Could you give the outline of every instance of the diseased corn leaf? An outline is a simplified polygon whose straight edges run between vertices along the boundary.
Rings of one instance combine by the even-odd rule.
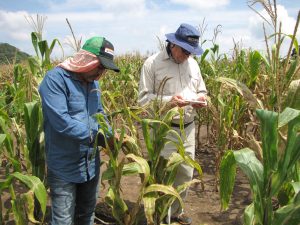
[[[0,145],[3,143],[6,137],[6,134],[0,134]]]
[[[221,82],[232,88],[236,89],[245,99],[249,104],[251,108],[258,108],[262,109],[264,108],[262,102],[252,94],[251,90],[244,84],[236,80],[230,78],[224,77],[220,77],[216,79],[218,80],[217,81]]]
[[[176,187],[176,189],[179,194],[183,192],[189,187],[194,184],[199,183],[201,183],[201,180],[195,179],[192,180],[187,182],[185,182],[182,184]]]
[[[16,178],[23,183],[33,192],[37,199],[40,205],[43,215],[44,216],[45,216],[47,201],[47,193],[44,185],[40,180],[40,179],[34,176],[26,175],[24,175],[18,172],[16,172],[10,175]]]
[[[288,107],[287,109],[286,107],[282,113],[280,113],[278,121],[278,128],[280,128],[284,126],[290,122],[292,120],[299,116],[300,116],[300,110],[298,110],[291,108]]]
[[[139,174],[141,172],[141,168],[139,164],[137,162],[133,162],[131,163],[125,164],[122,171],[122,175],[126,176],[135,175]]]
[[[129,136],[125,136],[125,137],[122,142],[120,141],[122,145],[121,146],[125,152],[123,153],[127,154],[132,153],[136,155],[141,156],[141,152],[140,148],[137,143],[136,139],[132,138],[134,137]]]
[[[167,166],[166,164],[167,171],[171,171],[176,167],[181,164],[184,160],[184,158],[178,153],[173,152],[169,158],[168,159]]]
[[[29,191],[23,195],[23,198],[26,204],[25,204],[27,211],[26,209],[27,213],[27,216],[30,222],[35,223],[39,223],[39,221],[37,221],[34,217],[34,193],[31,191]]]
[[[254,203],[252,203],[248,206],[247,206],[244,212],[244,225],[253,225],[254,223],[255,216],[254,215]]]
[[[296,79],[298,80],[293,80],[290,84],[288,88],[288,91],[287,96],[285,100],[285,106],[300,110],[300,79]]]
[[[123,225],[124,223],[123,219],[124,219],[126,214],[128,210],[128,208],[126,204],[122,198],[116,193],[115,192],[113,188],[109,188],[109,189],[105,198],[105,202],[111,207],[113,216],[118,222],[118,224]]]
[[[138,156],[136,156],[133,154],[129,154],[127,155],[126,156],[126,157],[133,160],[138,164],[139,168],[138,172],[144,175],[143,180],[143,182],[145,185],[148,181],[150,174],[150,168],[147,161],[144,159]]]
[[[155,194],[151,193],[144,195],[143,200],[144,206],[144,210],[148,225],[149,224],[154,224],[154,221],[153,216],[155,212],[155,202],[157,198],[156,196],[155,198]]]
[[[173,185],[175,178],[177,174],[178,166],[182,163],[184,162],[184,158],[178,153],[173,152],[169,158],[164,163],[164,164],[158,166],[157,169],[160,171],[165,171],[163,172],[158,173],[159,181],[162,180],[165,185]]]
[[[179,113],[177,108],[176,107],[171,109],[166,113],[166,114],[162,120],[163,122],[167,124],[171,123],[172,120],[174,116],[178,115],[178,113]]]
[[[182,199],[179,194],[174,187],[170,186],[163,185],[159,184],[153,184],[145,188],[144,193],[145,194],[153,192],[158,192],[163,193],[167,195],[175,196],[179,201],[182,207],[184,206]]]

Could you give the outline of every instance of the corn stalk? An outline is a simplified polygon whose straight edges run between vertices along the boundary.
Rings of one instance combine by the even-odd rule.
[[[244,214],[244,221],[245,225],[251,224],[264,225],[288,225],[299,224],[300,219],[299,215],[300,211],[300,180],[294,180],[293,176],[294,170],[299,170],[299,165],[297,164],[300,159],[300,150],[299,152],[300,140],[299,130],[300,124],[300,111],[289,108],[287,108],[280,114],[275,112],[264,110],[257,110],[256,113],[260,120],[261,124],[262,147],[263,153],[263,163],[257,159],[253,150],[246,148],[236,151],[229,150],[222,159],[220,174],[220,192],[222,209],[227,209],[235,180],[236,167],[239,166],[248,177],[253,196],[253,203],[246,208]],[[289,202],[285,205],[276,210],[272,208],[272,199],[277,197],[277,196],[286,183],[290,183],[294,188],[294,193]],[[279,130],[287,127],[287,140],[284,146],[284,151],[280,150],[279,137]],[[278,153],[283,152],[283,154]]]

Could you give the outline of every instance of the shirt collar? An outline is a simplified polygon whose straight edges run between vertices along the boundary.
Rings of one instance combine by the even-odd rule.
[[[58,67],[64,71],[64,73],[63,71],[64,76],[71,78],[71,79],[81,81],[80,77],[78,76],[81,76],[77,73],[75,73],[71,71],[69,71],[61,67]]]
[[[162,59],[164,60],[168,60],[173,58],[170,56],[169,55],[166,48],[164,48],[162,52]]]

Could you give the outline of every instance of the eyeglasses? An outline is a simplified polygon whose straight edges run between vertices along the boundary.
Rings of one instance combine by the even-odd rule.
[[[190,52],[181,47],[180,47],[182,52],[187,56],[190,56],[192,54]]]

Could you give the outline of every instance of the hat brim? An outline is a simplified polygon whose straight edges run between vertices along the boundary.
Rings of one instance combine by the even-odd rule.
[[[120,72],[120,69],[114,64],[113,60],[110,59],[102,56],[98,56],[99,60],[100,58],[100,63],[107,69],[112,70],[116,72]]]
[[[203,53],[203,49],[199,46],[196,47],[192,46],[186,42],[185,42],[181,40],[177,39],[174,33],[170,33],[165,35],[168,41],[172,43],[181,47],[189,52],[194,55],[201,55]]]

